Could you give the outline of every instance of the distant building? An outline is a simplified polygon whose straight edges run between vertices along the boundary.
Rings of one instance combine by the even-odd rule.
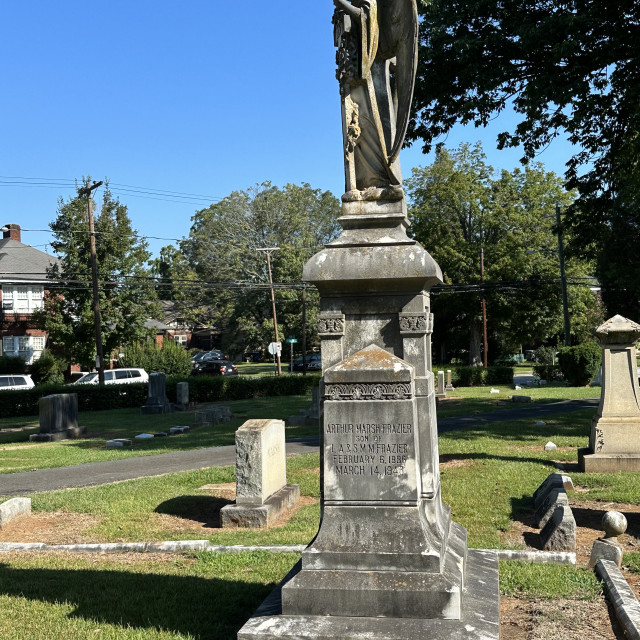
[[[0,242],[0,301],[1,305],[0,320],[1,351],[3,355],[20,356],[28,365],[39,358],[45,348],[47,336],[45,332],[35,327],[31,316],[35,310],[43,308],[45,291],[47,287],[47,269],[58,260],[42,251],[21,242],[21,230],[18,224],[8,224],[2,228],[3,236]]]

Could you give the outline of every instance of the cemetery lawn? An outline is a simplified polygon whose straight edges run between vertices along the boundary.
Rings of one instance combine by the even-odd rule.
[[[79,413],[78,423],[88,428],[89,438],[80,440],[69,440],[51,443],[28,443],[29,434],[38,432],[38,417],[0,419],[0,454],[0,473],[9,473],[95,462],[210,447],[235,444],[235,431],[248,419],[263,418],[284,419],[302,409],[308,408],[311,402],[311,394],[306,395],[270,397],[217,403],[231,408],[234,419],[228,423],[211,426],[194,427],[194,411],[160,415],[141,415],[140,410],[135,408]],[[137,434],[158,432],[177,425],[188,425],[193,428],[188,434],[138,441],[134,440],[133,446],[125,449],[107,450],[104,445],[109,438],[124,438],[133,439]],[[296,438],[317,434],[317,427],[287,427],[286,438]],[[19,430],[33,425],[33,430]]]
[[[447,398],[438,403],[437,415],[442,418],[488,412],[526,406],[528,405],[509,402],[510,396],[517,395],[530,396],[534,403],[547,403],[565,400],[580,400],[600,397],[600,387],[569,387],[559,382],[539,387],[529,387],[518,390],[514,390],[512,386],[492,386],[460,387],[447,394]],[[491,388],[498,389],[499,393],[491,393]]]
[[[100,638],[111,640],[235,640],[237,632],[259,604],[297,561],[299,555],[252,552],[235,554],[125,554],[114,556],[47,553],[6,554],[0,567],[0,636],[9,640],[86,640]],[[523,600],[534,599],[542,604],[560,598],[577,606],[582,602],[595,602],[602,598],[599,584],[591,571],[570,567],[500,563],[500,593]]]
[[[319,458],[315,453],[288,458],[288,482],[301,485],[303,505],[286,524],[266,530],[222,530],[218,528],[219,508],[233,500],[234,467],[221,467],[134,480],[95,487],[31,494],[34,516],[41,515],[60,520],[59,529],[44,526],[51,534],[47,540],[39,539],[33,531],[30,540],[54,543],[176,540],[181,539],[207,539],[216,544],[307,544],[316,533],[319,520]],[[469,546],[477,548],[525,548],[521,526],[532,511],[531,495],[549,474],[556,471],[553,461],[576,462],[576,448],[586,446],[593,409],[547,418],[545,426],[536,426],[534,419],[497,423],[442,434],[439,438],[443,499],[451,508],[454,519],[468,529]],[[640,490],[640,474],[584,474],[570,470],[577,491],[569,498],[612,503],[635,503]],[[544,452],[544,445],[550,439],[558,445],[557,451]],[[0,540],[21,541],[16,537],[2,531]],[[71,526],[75,517],[79,523],[66,538],[65,526]],[[226,485],[226,487],[203,488],[208,485]]]

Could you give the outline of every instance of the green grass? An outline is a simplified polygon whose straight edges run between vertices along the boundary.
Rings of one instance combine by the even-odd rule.
[[[32,494],[32,507],[34,511],[59,511],[87,514],[98,517],[99,523],[87,532],[96,541],[126,541],[184,539],[207,539],[216,544],[306,544],[317,531],[320,511],[318,503],[301,508],[285,526],[269,530],[223,530],[218,528],[218,509],[227,502],[213,498],[210,491],[198,489],[206,484],[232,483],[236,480],[233,467],[219,467],[195,471],[178,473],[86,488]],[[290,458],[287,462],[288,482],[301,485],[301,495],[319,498],[318,456],[312,454]],[[178,522],[182,517],[203,522],[204,529],[177,531],[168,526],[165,515],[175,516]]]
[[[579,400],[591,398],[598,398],[600,394],[600,388],[583,387],[568,387],[562,384],[552,384],[540,387],[528,387],[516,391],[510,386],[499,385],[493,386],[456,388],[455,392],[448,392],[449,399],[439,402],[437,413],[441,418],[488,412],[524,406],[520,404],[508,402],[510,396],[517,395],[524,395],[532,397],[534,403],[542,403],[557,402],[563,400]],[[500,390],[498,394],[491,394],[491,388]]]
[[[16,443],[16,438],[28,439],[28,432],[4,434],[7,439],[0,442],[5,448],[0,447],[0,474],[63,466],[199,448],[234,444],[236,429],[249,419],[262,418],[284,419],[310,406],[311,394],[302,396],[289,396],[233,401],[218,403],[231,408],[234,419],[228,423],[213,426],[193,428],[188,434],[134,442],[131,448],[112,450],[104,449],[105,441],[112,438],[132,438],[139,433],[161,431],[175,425],[194,425],[194,412],[187,412],[159,415],[141,415],[139,409],[123,409],[95,412],[80,412],[78,420],[80,425],[87,426],[91,438],[50,443]],[[287,427],[287,439],[317,434],[317,427]],[[7,428],[33,423],[32,418],[21,423],[14,419],[0,419],[0,427]]]
[[[0,568],[0,637],[7,640],[94,640],[235,640],[237,632],[259,603],[284,576],[298,559],[297,554],[239,553],[165,557],[159,556],[82,557],[67,555],[6,555]]]
[[[596,601],[602,593],[602,587],[592,570],[563,565],[547,565],[509,561],[500,563],[500,593],[504,596],[548,599],[565,598]]]

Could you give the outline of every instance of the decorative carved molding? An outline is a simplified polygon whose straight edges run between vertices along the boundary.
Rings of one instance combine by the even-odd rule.
[[[600,428],[596,427],[595,432],[595,452],[601,452],[604,447],[604,431]]]
[[[399,318],[400,334],[426,334],[432,332],[433,320],[433,314],[423,313],[400,313]]]
[[[317,330],[319,335],[332,337],[344,335],[345,317],[343,314],[323,314],[318,316],[317,321]]]
[[[399,400],[410,399],[412,396],[411,383],[374,383],[370,384],[360,383],[350,383],[348,384],[325,384],[325,396],[327,400],[342,401],[365,400]]]

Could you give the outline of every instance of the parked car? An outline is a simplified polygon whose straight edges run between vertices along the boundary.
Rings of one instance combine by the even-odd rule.
[[[308,354],[306,358],[307,371],[321,370],[321,354]],[[301,356],[293,361],[293,367],[290,363],[289,370],[295,372],[299,372],[303,371],[303,360]]]
[[[238,369],[231,361],[224,359],[208,359],[202,361],[192,373],[192,375],[213,375],[236,376],[238,375]]]
[[[108,370],[104,371],[105,377],[105,384],[148,383],[149,377],[147,373],[144,369],[136,368],[126,368],[122,369]],[[74,385],[83,384],[99,384],[99,377],[97,372],[93,372],[83,376],[74,383]]]
[[[17,374],[12,374],[10,375],[0,375],[0,390],[17,390],[33,388],[35,386],[30,376],[31,375]]]

